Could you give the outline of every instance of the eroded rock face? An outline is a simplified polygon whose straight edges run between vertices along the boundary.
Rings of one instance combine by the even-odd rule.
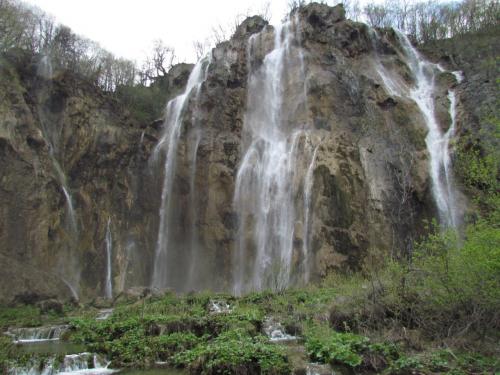
[[[113,240],[112,277],[114,295],[131,287],[150,285],[158,232],[158,215],[163,177],[163,164],[151,165],[149,158],[162,130],[161,121],[148,126],[133,123],[119,104],[65,73],[48,79],[37,76],[33,67],[20,68],[16,63],[7,61],[1,65],[0,144],[1,187],[0,192],[0,255],[13,266],[0,269],[1,296],[5,301],[27,290],[67,297],[71,296],[70,284],[82,299],[103,295],[106,267],[105,234],[109,218]],[[422,115],[413,101],[392,95],[377,70],[380,64],[401,82],[411,86],[413,77],[402,58],[397,37],[391,30],[371,31],[366,25],[345,20],[343,7],[311,4],[296,11],[297,46],[303,53],[305,74],[295,76],[305,81],[306,111],[301,114],[310,140],[317,149],[312,175],[310,235],[311,279],[319,278],[332,269],[358,268],[366,261],[403,250],[411,237],[422,230],[422,220],[434,216],[435,207],[431,194],[425,141],[426,129]],[[236,176],[244,149],[248,75],[255,66],[248,67],[248,38],[261,32],[261,41],[252,64],[258,66],[273,47],[274,28],[258,17],[251,17],[240,26],[231,40],[220,44],[213,51],[206,78],[197,97],[188,101],[183,118],[175,171],[171,228],[172,257],[168,268],[172,274],[170,287],[183,291],[202,289],[231,290],[233,262],[238,234],[238,213],[233,202]],[[442,76],[436,100],[440,123],[444,130],[448,126],[446,90],[453,82]],[[77,219],[76,235],[68,225],[68,201],[62,188],[63,182],[55,164],[59,165],[65,177]],[[182,92],[190,67],[178,67],[172,73],[173,94]],[[304,239],[304,222],[297,220],[294,231],[293,258],[297,263]],[[288,114],[295,114],[294,97],[286,97]],[[297,175],[306,175],[308,165],[303,163],[297,166]]]
[[[148,282],[148,250],[156,233],[157,198],[154,194],[154,181],[148,171],[147,160],[159,132],[152,126],[143,127],[133,122],[118,103],[89,84],[65,72],[59,72],[48,78],[38,75],[38,63],[21,56],[7,56],[1,61],[0,149],[1,178],[0,207],[0,255],[4,260],[0,272],[1,286],[0,299],[7,301],[27,290],[46,296],[86,298],[103,294],[106,268],[105,235],[107,220],[111,218],[114,239],[113,260],[113,283],[118,290],[128,283],[144,285]],[[76,214],[74,225],[70,224],[65,188]],[[129,281],[123,276],[128,272]]]

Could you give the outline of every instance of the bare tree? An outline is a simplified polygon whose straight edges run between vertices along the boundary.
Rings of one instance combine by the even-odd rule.
[[[270,8],[270,0],[269,0],[262,4],[262,5],[260,9],[258,9],[256,14],[266,21],[268,22],[270,21],[272,16]]]
[[[174,47],[166,46],[162,40],[155,40],[153,48],[153,53],[151,57],[154,68],[157,76],[165,76],[173,64],[176,58]]]
[[[204,57],[207,53],[210,47],[210,41],[206,38],[204,42],[198,41],[193,42],[193,48],[194,48],[197,60],[198,60]]]

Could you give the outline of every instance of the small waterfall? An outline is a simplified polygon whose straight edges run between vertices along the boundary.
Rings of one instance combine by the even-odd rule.
[[[67,204],[68,212],[70,224],[73,231],[75,234],[77,231],[77,226],[75,210],[74,209],[72,199],[68,191],[66,186],[63,185],[62,188]]]
[[[105,309],[99,310],[99,311],[96,317],[96,320],[107,320],[112,314],[114,310],[113,308],[107,308],[109,309]]]
[[[49,357],[41,361],[32,360],[28,365],[21,367],[14,367],[8,370],[8,375],[44,375],[67,374],[71,373],[88,374],[96,375],[101,374],[109,374],[117,371],[118,370],[108,369],[109,361],[99,355],[85,352],[83,353],[65,355],[61,362],[57,361],[55,357]]]
[[[369,30],[372,48],[374,52],[374,61],[375,69],[378,74],[382,80],[387,91],[389,95],[394,96],[407,96],[408,92],[404,86],[399,80],[392,77],[383,64],[377,51],[377,41],[380,39],[378,33],[375,29],[371,28]]]
[[[26,328],[13,328],[6,332],[8,336],[12,337],[15,343],[26,343],[46,341],[52,341],[59,340],[61,336],[65,331],[69,329],[69,326],[65,325],[59,325],[57,326],[53,326]]]
[[[292,335],[288,334],[285,329],[281,323],[272,318],[268,318],[264,321],[263,328],[264,332],[271,342],[284,342],[297,340],[297,337]]]
[[[278,290],[287,287],[292,281],[292,264],[295,227],[300,218],[295,216],[304,209],[295,204],[295,199],[300,193],[299,187],[304,185],[300,172],[302,164],[303,140],[307,138],[306,124],[300,121],[300,115],[306,113],[307,103],[305,92],[304,61],[295,36],[299,18],[295,17],[274,29],[274,49],[266,55],[261,65],[255,55],[262,46],[262,35],[266,33],[267,29],[251,36],[248,42],[247,53],[249,72],[247,102],[247,109],[244,121],[244,130],[249,142],[243,154],[236,178],[234,201],[235,210],[239,216],[239,225],[237,247],[233,262],[233,287],[236,294],[267,288]],[[309,235],[304,233],[304,238]]]
[[[166,151],[166,158],[164,168],[164,178],[161,198],[160,219],[157,244],[155,253],[154,268],[152,280],[152,286],[158,288],[164,288],[168,286],[168,270],[167,266],[168,258],[168,253],[170,245],[169,238],[171,208],[173,185],[176,170],[177,148],[181,132],[185,108],[190,99],[193,95],[197,99],[202,84],[206,78],[210,62],[210,58],[204,58],[197,63],[190,74],[186,88],[184,93],[169,101],[167,105],[166,116],[163,135],[154,150],[153,156],[153,160],[159,160],[160,153]]]
[[[451,175],[450,160],[448,145],[454,129],[454,123],[450,125],[449,135],[443,133],[437,121],[435,112],[434,103],[435,81],[437,71],[442,71],[442,68],[423,59],[404,34],[398,33],[401,44],[406,54],[408,65],[413,73],[416,81],[416,87],[410,90],[410,98],[414,100],[417,104],[424,117],[428,129],[428,133],[426,137],[426,143],[430,158],[430,173],[432,181],[433,193],[438,208],[441,224],[446,227],[457,227],[459,219],[456,197]],[[454,111],[455,103],[452,97],[453,101],[450,105],[450,111]],[[452,114],[452,123],[454,120],[454,114]]]
[[[193,288],[196,284],[196,277],[195,277],[198,266],[197,256],[198,242],[197,216],[196,201],[196,168],[198,148],[202,137],[201,129],[195,129],[194,134],[194,139],[192,143],[189,185],[189,200],[191,227],[190,229],[191,239],[189,248],[190,252],[190,256],[188,280],[189,285]]]
[[[309,245],[311,230],[311,211],[311,206],[312,190],[314,179],[314,167],[317,153],[319,146],[316,146],[314,150],[312,158],[310,163],[308,167],[305,179],[304,198],[304,206],[303,251],[304,265],[303,269],[304,279],[304,283],[307,284],[310,278],[310,256]]]
[[[79,300],[78,293],[74,286],[72,285],[63,277],[61,277],[61,279],[68,288],[69,288],[73,298],[77,301]]]
[[[53,75],[54,75],[53,70],[52,61],[49,53],[45,53],[42,57],[38,63],[37,70],[37,75],[38,75],[46,79],[52,79]]]
[[[108,218],[106,233],[105,237],[106,257],[106,271],[105,294],[106,299],[112,299],[112,248],[113,242],[112,244],[111,223],[111,217]]]
[[[226,301],[222,300],[210,300],[208,305],[208,309],[209,313],[213,314],[230,313],[233,311],[233,307],[229,305]]]

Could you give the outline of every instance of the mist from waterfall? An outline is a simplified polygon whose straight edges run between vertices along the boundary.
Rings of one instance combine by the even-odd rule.
[[[206,78],[211,59],[211,55],[197,62],[191,73],[184,92],[167,103],[166,116],[163,135],[153,151],[153,160],[159,160],[161,153],[165,153],[164,176],[161,198],[160,212],[159,213],[160,219],[156,249],[155,254],[153,274],[151,283],[154,288],[164,288],[169,286],[169,268],[168,259],[171,248],[171,222],[173,214],[172,209],[172,199],[175,175],[177,166],[177,156],[178,146],[187,105],[191,99],[198,100],[201,87]],[[196,157],[196,150],[194,153],[194,161]],[[170,265],[176,268],[177,265]],[[195,161],[193,167],[195,169]]]
[[[314,150],[309,139],[303,53],[298,42],[298,15],[274,28],[274,48],[265,56],[262,65],[256,55],[262,47],[268,28],[250,37],[247,48],[248,71],[247,108],[244,121],[244,143],[243,154],[236,177],[234,200],[233,204],[239,220],[237,245],[233,262],[233,291],[237,294],[268,288],[278,290],[285,288],[301,276],[296,272],[303,267],[294,263],[295,251],[303,252],[300,262],[304,266],[308,250],[307,233],[302,234],[303,246],[300,250],[295,248],[296,227],[301,224],[303,231],[308,232],[309,211],[302,206],[310,204],[311,187],[312,171],[305,175],[301,172],[308,169],[314,159]],[[296,199],[305,193],[305,200]]]

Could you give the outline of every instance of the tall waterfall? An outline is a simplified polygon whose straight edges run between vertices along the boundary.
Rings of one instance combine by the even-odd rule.
[[[409,98],[415,102],[423,116],[428,132],[425,140],[430,159],[429,164],[429,171],[432,183],[432,192],[438,210],[440,222],[444,227],[458,227],[460,219],[460,214],[456,198],[456,192],[453,181],[449,151],[449,141],[453,137],[455,129],[455,111],[456,103],[454,91],[449,91],[448,97],[450,104],[449,112],[451,119],[451,124],[447,132],[443,132],[437,120],[434,103],[435,87],[435,80],[438,72],[445,71],[442,67],[427,61],[421,56],[404,34],[398,32],[399,41],[404,51],[404,57],[415,79],[415,87],[407,87],[406,83],[400,79],[392,77],[376,56],[375,68],[382,80],[389,94]],[[457,81],[462,80],[459,72],[454,72]],[[372,36],[378,38],[377,32],[373,29]]]
[[[185,91],[181,94],[168,102],[166,112],[166,118],[164,126],[164,132],[154,151],[153,159],[158,160],[160,152],[165,152],[164,178],[161,199],[160,214],[160,220],[157,243],[155,253],[154,268],[152,280],[152,286],[158,288],[164,288],[169,286],[168,279],[168,253],[171,249],[170,234],[172,213],[172,200],[173,184],[175,176],[178,145],[185,113],[186,106],[191,98],[198,99],[201,86],[206,78],[210,61],[210,57],[199,60],[193,69],[189,77]]]
[[[437,121],[434,105],[435,82],[436,72],[443,70],[439,65],[433,64],[425,60],[412,45],[405,34],[398,34],[400,38],[401,44],[405,51],[409,66],[414,75],[416,82],[416,87],[410,90],[410,96],[417,104],[425,118],[425,122],[428,128],[428,133],[425,140],[430,157],[430,173],[432,181],[433,194],[438,208],[441,224],[447,227],[456,227],[459,221],[455,190],[452,182],[448,144],[449,136],[442,131]],[[449,104],[452,107],[456,106],[454,101]],[[450,129],[454,127],[453,123],[450,127]]]
[[[79,235],[76,212],[74,207],[73,200],[67,178],[60,161],[62,158],[60,147],[61,137],[61,132],[46,113],[40,109],[38,109],[38,115],[41,125],[42,134],[48,146],[50,159],[57,179],[61,187],[66,203],[66,229],[68,232],[68,252],[63,259],[60,259],[60,263],[58,270],[61,279],[69,288],[73,297],[77,300],[80,280],[80,267],[77,256],[75,253]],[[40,60],[37,67],[37,75],[48,81],[48,87],[41,93],[46,96],[51,87],[51,80],[54,74],[50,54],[45,54]],[[43,108],[42,105],[37,108]]]
[[[304,179],[311,178],[313,173],[301,174],[312,162],[314,150],[309,139],[303,55],[297,39],[298,18],[294,17],[274,29],[274,48],[265,57],[261,64],[256,55],[262,47],[267,29],[250,37],[247,48],[247,57],[249,70],[246,113],[244,121],[244,138],[243,155],[236,177],[234,204],[239,220],[237,247],[233,262],[234,293],[240,294],[250,290],[258,290],[266,288],[281,289],[292,283],[297,276],[294,271],[302,267],[292,264],[297,250],[307,252],[307,249],[295,249],[296,226],[302,224],[303,232],[308,230],[304,224],[310,218],[304,218],[304,200],[298,199],[306,190],[305,202],[310,203],[311,182]],[[308,233],[303,233],[302,240],[308,237]],[[302,263],[306,262],[303,255]],[[304,246],[309,246],[306,240]]]
[[[112,296],[112,245],[111,222],[111,218],[112,217],[108,218],[106,233],[105,237],[106,257],[106,270],[105,291],[105,297],[111,300]]]

